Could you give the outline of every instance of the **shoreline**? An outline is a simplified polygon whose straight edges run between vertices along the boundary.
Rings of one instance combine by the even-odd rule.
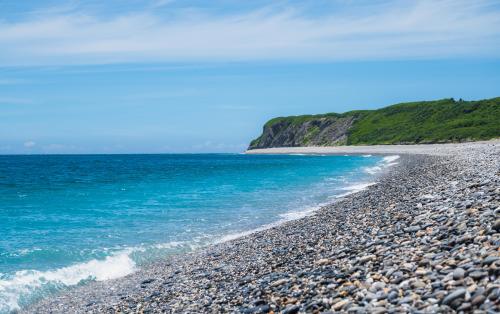
[[[221,244],[231,241],[273,228],[276,228],[283,224],[297,220],[303,219],[316,214],[317,212],[325,207],[332,206],[340,200],[349,196],[363,191],[370,187],[370,186],[378,184],[378,180],[373,182],[351,182],[353,185],[348,185],[340,189],[346,191],[344,193],[332,196],[328,201],[313,205],[297,211],[289,211],[279,214],[282,218],[273,222],[265,224],[257,228],[232,234],[224,235],[218,240],[201,249],[205,249],[210,248],[210,246]],[[397,155],[382,154],[388,157],[395,157],[388,160],[383,159],[378,165],[372,167],[378,168],[376,178],[380,178],[393,166],[397,164],[396,160],[401,156]],[[374,172],[366,171],[370,175],[374,175]],[[284,218],[291,216],[293,218]]]
[[[245,151],[245,154],[331,154],[380,154],[384,155],[389,154],[419,154],[438,156],[447,156],[459,151],[466,145],[472,149],[486,145],[500,145],[500,139],[494,139],[496,140],[459,143],[427,144],[405,145],[370,145],[348,146],[319,146],[297,147],[278,147],[258,149],[253,149]]]
[[[374,148],[355,153],[401,154],[400,162],[389,170],[376,184],[361,192],[347,196],[318,210],[312,215],[208,247],[196,252],[170,257],[148,266],[129,276],[114,280],[91,283],[36,303],[25,311],[42,313],[85,312],[105,312],[149,310],[153,312],[223,312],[230,311],[256,313],[284,311],[290,313],[330,310],[375,311],[389,308],[442,310],[457,308],[469,302],[469,308],[498,307],[499,282],[497,269],[487,269],[486,276],[473,275],[479,279],[471,278],[466,267],[464,277],[474,282],[469,286],[463,277],[459,283],[466,287],[464,293],[455,282],[446,290],[447,280],[437,295],[435,279],[425,280],[424,270],[432,263],[415,263],[412,253],[399,270],[392,270],[401,257],[396,254],[381,256],[385,252],[391,252],[400,248],[392,244],[424,239],[428,242],[441,233],[427,230],[441,223],[418,224],[418,231],[412,221],[417,213],[432,209],[433,198],[419,198],[429,194],[427,190],[439,191],[458,179],[456,186],[470,186],[461,178],[466,175],[473,179],[494,175],[491,170],[498,165],[499,142],[456,144],[431,148],[423,157],[412,151],[384,153]],[[494,259],[491,243],[496,243],[499,234],[491,230],[498,212],[489,205],[480,207],[493,212],[492,218],[479,225],[489,230],[484,233],[490,246],[486,258]],[[397,222],[410,224],[393,233],[381,231],[382,227],[390,229],[393,214]],[[454,273],[456,268],[444,275],[439,272],[450,267],[444,262],[435,277],[442,281]],[[487,294],[482,302],[473,304],[474,294],[483,285],[485,290],[476,299]],[[478,163],[461,172],[460,167],[464,167],[474,154]],[[489,183],[476,187],[498,189],[498,182],[490,179]],[[486,266],[499,267],[496,259]],[[498,204],[498,200],[490,196],[489,203]],[[466,152],[468,156],[456,156],[457,151]],[[446,300],[454,293],[458,294],[452,301]],[[466,290],[473,284],[477,287],[472,291]],[[392,261],[392,265],[385,265],[384,260]],[[335,153],[348,153],[335,148]],[[410,276],[412,272],[424,275]],[[470,233],[466,226],[463,233]],[[407,249],[413,252],[411,244]]]
[[[389,159],[383,158],[373,166],[365,168],[378,168],[371,171],[362,168],[374,181],[354,181],[339,190],[345,191],[340,194],[331,196],[327,201],[305,207],[299,210],[291,211],[287,211],[279,215],[281,218],[275,221],[267,223],[253,229],[222,235],[209,243],[191,250],[170,254],[158,259],[152,260],[140,265],[133,265],[134,271],[118,277],[90,282],[91,286],[92,285],[114,281],[119,281],[126,277],[131,276],[152,264],[158,263],[158,261],[174,258],[181,258],[186,255],[193,254],[210,248],[219,245],[245,237],[251,236],[256,233],[262,232],[272,228],[277,228],[284,224],[306,218],[315,214],[325,206],[331,206],[336,202],[350,195],[361,192],[370,186],[377,184],[377,179],[390,167],[394,165],[394,161],[398,159],[399,155],[388,155]],[[43,298],[37,301],[32,303],[27,307],[24,306],[20,309],[18,308],[14,310],[20,311],[29,310],[36,306],[41,302],[48,300],[52,297],[61,294],[61,292],[57,292],[52,295]],[[120,251],[115,255],[107,256],[113,258],[122,256],[123,254],[127,255],[133,248]],[[85,289],[85,286],[73,284],[65,288],[71,290]],[[67,266],[66,268],[73,268],[73,266],[78,266],[81,264]]]
[[[96,281],[102,282],[125,277],[159,260],[168,258],[174,255],[180,255],[205,249],[211,246],[233,240],[272,228],[277,227],[284,223],[312,215],[323,206],[333,203],[337,199],[359,191],[374,183],[374,181],[386,167],[390,166],[391,160],[380,157],[371,165],[358,167],[359,173],[367,173],[360,178],[345,181],[335,194],[327,193],[328,199],[309,204],[302,207],[293,207],[281,206],[281,211],[286,210],[272,219],[265,221],[260,225],[228,233],[222,232],[218,235],[214,236],[212,240],[200,245],[186,242],[192,249],[186,249],[182,252],[171,252],[159,257],[138,263],[133,259],[135,254],[143,249],[139,246],[133,246],[125,247],[107,256],[103,259],[92,259],[51,270],[43,271],[35,274],[18,272],[10,282],[15,284],[26,282],[30,282],[32,287],[37,282],[32,278],[37,278],[41,282],[46,278],[51,278],[55,285],[57,280],[66,286],[62,291],[76,288],[80,279],[88,282],[87,277],[96,274]],[[27,298],[17,296],[13,293],[9,294],[3,293],[11,298],[8,303],[13,310],[19,309],[19,300],[26,300]],[[172,242],[172,247],[177,247],[176,241],[164,243],[159,243],[154,247],[168,247]],[[42,299],[49,298],[61,292],[54,292],[46,295]],[[9,282],[3,282],[2,287],[8,286]],[[18,285],[18,290],[22,290],[24,286]],[[33,304],[40,301],[33,301],[29,303]],[[36,297],[37,293],[30,293]],[[30,304],[20,307],[26,308]],[[7,313],[1,309],[0,313]],[[285,191],[285,195],[291,193]],[[179,241],[179,246],[183,245]]]

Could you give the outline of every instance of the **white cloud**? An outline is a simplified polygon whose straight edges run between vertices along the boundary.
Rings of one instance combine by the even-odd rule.
[[[416,1],[390,1],[364,10],[358,6],[349,12],[324,14],[312,17],[290,8],[266,9],[239,14],[207,15],[196,13],[181,13],[168,19],[147,11],[105,19],[83,13],[62,13],[15,23],[0,23],[0,65],[22,65],[74,64],[134,62],[220,61],[263,60],[291,60],[314,61],[393,59],[404,58],[478,57],[498,57],[500,52],[500,11],[492,7],[494,2],[485,0],[472,1],[464,0],[420,0]]]
[[[36,144],[34,141],[27,141],[22,145],[25,145],[23,146],[27,148],[31,148],[37,145]]]

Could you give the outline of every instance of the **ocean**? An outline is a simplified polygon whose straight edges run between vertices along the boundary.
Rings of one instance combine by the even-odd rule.
[[[225,241],[290,220],[310,215],[323,204],[333,202],[337,198],[360,190],[374,183],[377,175],[396,160],[397,156],[333,156],[206,154],[162,154],[158,155],[38,155],[0,156],[0,313],[8,312],[50,295],[68,286],[83,284],[92,280],[104,280],[116,278],[132,273],[143,264],[168,255],[186,252],[215,243]]]

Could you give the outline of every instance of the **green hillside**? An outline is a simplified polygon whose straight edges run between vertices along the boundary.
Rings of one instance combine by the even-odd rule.
[[[307,115],[275,118],[266,123],[262,135],[251,143],[250,148],[294,146],[360,145],[367,144],[396,144],[437,143],[482,140],[500,137],[500,97],[496,98],[476,101],[468,101],[449,99],[398,104],[375,110],[350,111],[342,114],[332,113],[317,115]]]

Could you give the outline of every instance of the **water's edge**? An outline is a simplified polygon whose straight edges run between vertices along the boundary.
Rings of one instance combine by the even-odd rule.
[[[464,287],[453,285],[441,285],[438,299],[425,297],[433,291],[435,278],[442,278],[442,272],[428,264],[430,260],[438,259],[438,265],[446,265],[449,258],[463,260],[463,254],[488,276],[467,276],[469,288],[485,296],[472,308],[484,311],[498,312],[496,281],[498,264],[497,249],[500,224],[495,192],[499,182],[495,175],[498,168],[498,146],[486,145],[477,149],[469,149],[471,145],[464,144],[459,152],[447,148],[437,154],[414,155],[403,152],[398,165],[385,173],[378,182],[366,191],[352,195],[321,209],[317,214],[195,252],[172,257],[151,265],[125,278],[91,284],[45,300],[31,308],[32,312],[51,313],[82,312],[134,312],[138,311],[169,312],[253,312],[261,310],[307,312],[313,306],[320,311],[356,309],[363,311],[401,311],[450,312],[462,305],[470,307]],[[379,289],[383,283],[390,290],[400,291],[400,277],[407,282],[418,282],[420,285],[405,285],[406,294],[395,294],[395,300],[382,304],[366,290]],[[472,246],[468,242],[454,241],[452,251],[445,248],[439,240],[459,239],[477,231],[478,225],[484,236]],[[420,264],[420,258],[426,250],[438,254],[427,257]],[[411,269],[391,277],[394,269]],[[443,267],[449,275],[456,265],[448,265]],[[374,276],[390,277],[390,281],[377,281]],[[355,291],[345,296],[346,283]],[[474,223],[461,226],[464,220]],[[292,304],[286,301],[293,296]],[[443,216],[449,222],[443,224]],[[360,285],[353,285],[359,279]],[[333,279],[325,283],[325,278]]]
[[[18,277],[12,281],[12,285],[40,285],[47,281],[59,282],[63,285],[71,288],[75,288],[89,282],[84,278],[91,278],[96,282],[102,282],[116,279],[117,280],[134,273],[143,268],[135,263],[131,257],[136,252],[141,250],[141,248],[126,248],[128,249],[113,254],[102,260],[92,260],[86,263],[73,265],[52,271],[40,272],[20,272]],[[330,205],[340,199],[347,196],[364,190],[378,182],[366,182],[348,185],[341,189],[347,191],[324,203],[299,211],[291,211],[279,216],[283,217],[275,222],[263,225],[257,228],[232,234],[225,235],[211,242],[197,246],[192,244],[177,242],[158,244],[158,248],[180,248],[180,252],[176,253],[180,257],[183,253],[190,252],[194,252],[200,249],[206,249],[213,245],[221,244],[246,236],[272,228],[276,227],[290,221],[301,219],[315,214],[320,208]],[[399,155],[384,156],[382,163],[364,170],[371,175],[375,174],[380,177],[392,166],[396,165]],[[11,309],[19,309],[17,297],[13,295],[12,300]],[[54,291],[61,289],[54,285]],[[171,254],[164,258],[172,258]],[[33,302],[28,302],[29,307]],[[369,157],[372,155],[367,155],[363,157]]]

